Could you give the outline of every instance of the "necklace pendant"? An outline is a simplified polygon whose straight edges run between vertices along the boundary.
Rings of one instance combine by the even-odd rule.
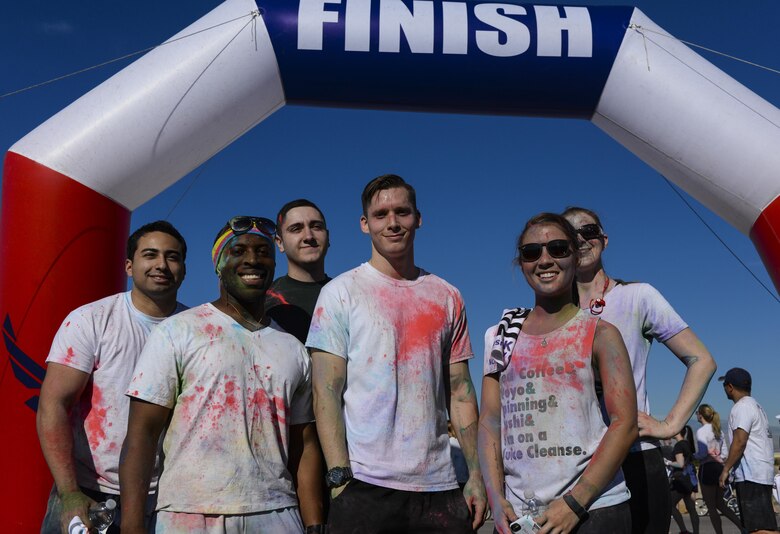
[[[546,338],[543,338],[541,342],[541,346],[544,347],[546,347],[548,344]]]

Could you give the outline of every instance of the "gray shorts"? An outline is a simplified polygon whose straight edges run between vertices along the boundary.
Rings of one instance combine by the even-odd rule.
[[[302,534],[304,529],[297,506],[282,509],[250,514],[230,515],[219,515],[191,513],[159,511],[155,514],[153,531],[157,533],[174,534],[238,534],[250,532],[268,534]]]

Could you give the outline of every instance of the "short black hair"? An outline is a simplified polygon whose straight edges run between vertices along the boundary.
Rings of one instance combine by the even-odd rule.
[[[182,250],[182,260],[186,260],[187,247],[185,239],[181,234],[170,222],[163,220],[158,220],[144,225],[135,230],[128,238],[126,250],[127,259],[132,261],[137,250],[140,238],[152,232],[160,232],[168,234],[175,238],[181,244]]]
[[[324,223],[325,221],[325,217],[321,209],[313,202],[307,199],[300,198],[286,203],[279,211],[276,218],[277,234],[282,233],[284,219],[289,211],[298,207],[311,207],[318,211]]]
[[[405,189],[408,193],[408,197],[415,211],[415,214],[419,217],[420,213],[417,207],[416,200],[416,193],[414,188],[401,177],[395,174],[386,174],[377,177],[370,181],[365,187],[361,196],[362,206],[364,216],[368,215],[367,209],[373,198],[380,191],[397,188]]]

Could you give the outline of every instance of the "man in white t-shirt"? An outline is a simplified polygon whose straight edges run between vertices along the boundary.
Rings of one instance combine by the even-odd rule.
[[[183,309],[175,298],[185,275],[186,243],[180,233],[167,221],[157,221],[140,227],[128,238],[125,270],[133,283],[130,291],[105,298],[78,308],[68,315],[56,335],[47,359],[48,365],[37,414],[37,427],[42,450],[55,481],[42,527],[42,533],[66,532],[68,522],[77,515],[89,526],[87,510],[91,504],[111,498],[119,500],[119,455],[127,426],[129,402],[124,393],[144,344],[153,327],[167,317]]]
[[[749,532],[767,533],[777,531],[777,523],[772,504],[772,494],[774,471],[774,456],[772,436],[768,424],[768,419],[762,407],[751,397],[752,379],[749,373],[741,368],[732,368],[719,378],[722,383],[727,397],[735,403],[729,415],[728,427],[730,446],[720,479],[720,486],[724,487],[732,469],[734,477],[742,525]]]
[[[164,432],[163,451],[165,460],[160,476],[154,526],[157,532],[184,533],[261,532],[267,534],[291,534],[323,532],[321,482],[315,478],[300,475],[322,469],[311,408],[310,358],[303,345],[266,316],[264,301],[274,273],[274,223],[265,217],[234,217],[216,234],[211,258],[220,281],[219,299],[185,311],[160,324],[150,337],[140,357],[127,391],[132,400],[120,474],[125,534],[143,532],[143,497],[147,490],[157,440]]]
[[[326,479],[332,498],[328,524],[331,534],[393,532],[467,533],[482,524],[487,503],[476,451],[478,411],[467,360],[472,357],[464,304],[458,290],[440,278],[414,265],[414,238],[421,221],[413,188],[397,175],[384,175],[370,181],[362,193],[361,230],[371,237],[372,251],[370,261],[336,278],[324,286],[317,302],[306,344],[312,353],[314,400],[318,434],[329,470]],[[471,474],[461,493],[451,461],[447,428],[448,411]]]

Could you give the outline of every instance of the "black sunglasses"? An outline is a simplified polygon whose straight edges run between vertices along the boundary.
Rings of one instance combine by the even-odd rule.
[[[247,233],[254,227],[258,229],[262,233],[270,237],[274,236],[276,232],[276,226],[274,222],[269,219],[263,217],[241,216],[232,217],[228,222],[228,224],[235,235],[241,235]]]
[[[582,236],[586,240],[590,240],[599,238],[604,236],[602,230],[598,224],[586,224],[577,229],[577,233]]]
[[[542,249],[546,247],[549,255],[554,258],[564,258],[570,256],[572,252],[570,242],[564,239],[558,239],[543,243],[530,243],[523,245],[518,248],[521,261],[526,262],[532,262],[538,260],[542,254]]]

